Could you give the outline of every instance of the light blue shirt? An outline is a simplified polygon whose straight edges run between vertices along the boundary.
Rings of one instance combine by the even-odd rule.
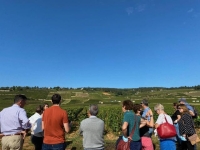
[[[150,121],[150,116],[146,117],[147,113],[150,109],[151,108],[147,107],[143,110],[142,117],[148,119],[146,120]],[[152,134],[153,132],[153,128],[149,128],[149,134]]]
[[[185,103],[185,106],[189,109],[187,110],[191,110],[194,114],[194,110],[192,106],[191,106],[187,103]]]
[[[31,124],[29,123],[29,119],[27,118],[26,111],[22,108],[20,107],[16,104],[15,104],[10,107],[3,109],[0,113],[0,121],[1,133],[3,133],[5,135],[15,134],[20,132],[24,129],[28,129],[31,128]]]

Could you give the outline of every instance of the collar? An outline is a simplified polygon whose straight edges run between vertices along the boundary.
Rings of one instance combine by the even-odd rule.
[[[17,107],[21,108],[19,105],[15,104],[13,104],[13,107]]]
[[[96,116],[92,116],[92,115],[88,118],[98,118]]]

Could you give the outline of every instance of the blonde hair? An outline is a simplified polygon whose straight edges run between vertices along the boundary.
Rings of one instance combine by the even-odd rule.
[[[160,104],[156,104],[154,107],[155,112],[157,110],[164,110],[164,106]]]

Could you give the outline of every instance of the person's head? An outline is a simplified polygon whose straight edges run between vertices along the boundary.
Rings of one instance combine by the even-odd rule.
[[[136,114],[140,115],[142,110],[142,106],[139,104],[134,104],[133,106],[133,110],[135,113]]]
[[[98,105],[93,104],[89,106],[89,114],[93,116],[97,116],[98,112]]]
[[[187,106],[183,104],[179,104],[178,107],[178,109],[181,114],[189,113],[189,111],[187,107],[185,107]]]
[[[43,111],[45,111],[48,107],[49,109],[49,104],[48,103],[44,103],[42,109],[43,107]]]
[[[132,110],[133,108],[133,102],[130,100],[124,100],[122,103],[122,109],[124,113],[126,110]]]
[[[173,103],[173,107],[176,111],[178,107],[178,103]]]
[[[18,105],[22,108],[24,107],[26,103],[27,97],[24,95],[18,94],[20,95],[16,95],[14,98],[14,103]]]
[[[179,101],[180,104],[184,104],[187,103],[186,98],[180,98]]]
[[[60,104],[61,102],[61,96],[58,94],[54,94],[51,99],[52,99],[52,103],[55,104]]]
[[[148,107],[148,100],[147,99],[143,99],[140,104],[141,104],[143,108]]]
[[[161,104],[156,104],[154,107],[154,111],[158,114],[160,114],[164,112],[164,106]]]
[[[43,112],[43,108],[40,104],[36,109],[35,112],[39,114],[42,114]]]

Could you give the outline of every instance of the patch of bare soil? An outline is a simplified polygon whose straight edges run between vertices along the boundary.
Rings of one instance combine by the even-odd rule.
[[[105,92],[103,92],[103,95],[111,95],[109,93]]]

